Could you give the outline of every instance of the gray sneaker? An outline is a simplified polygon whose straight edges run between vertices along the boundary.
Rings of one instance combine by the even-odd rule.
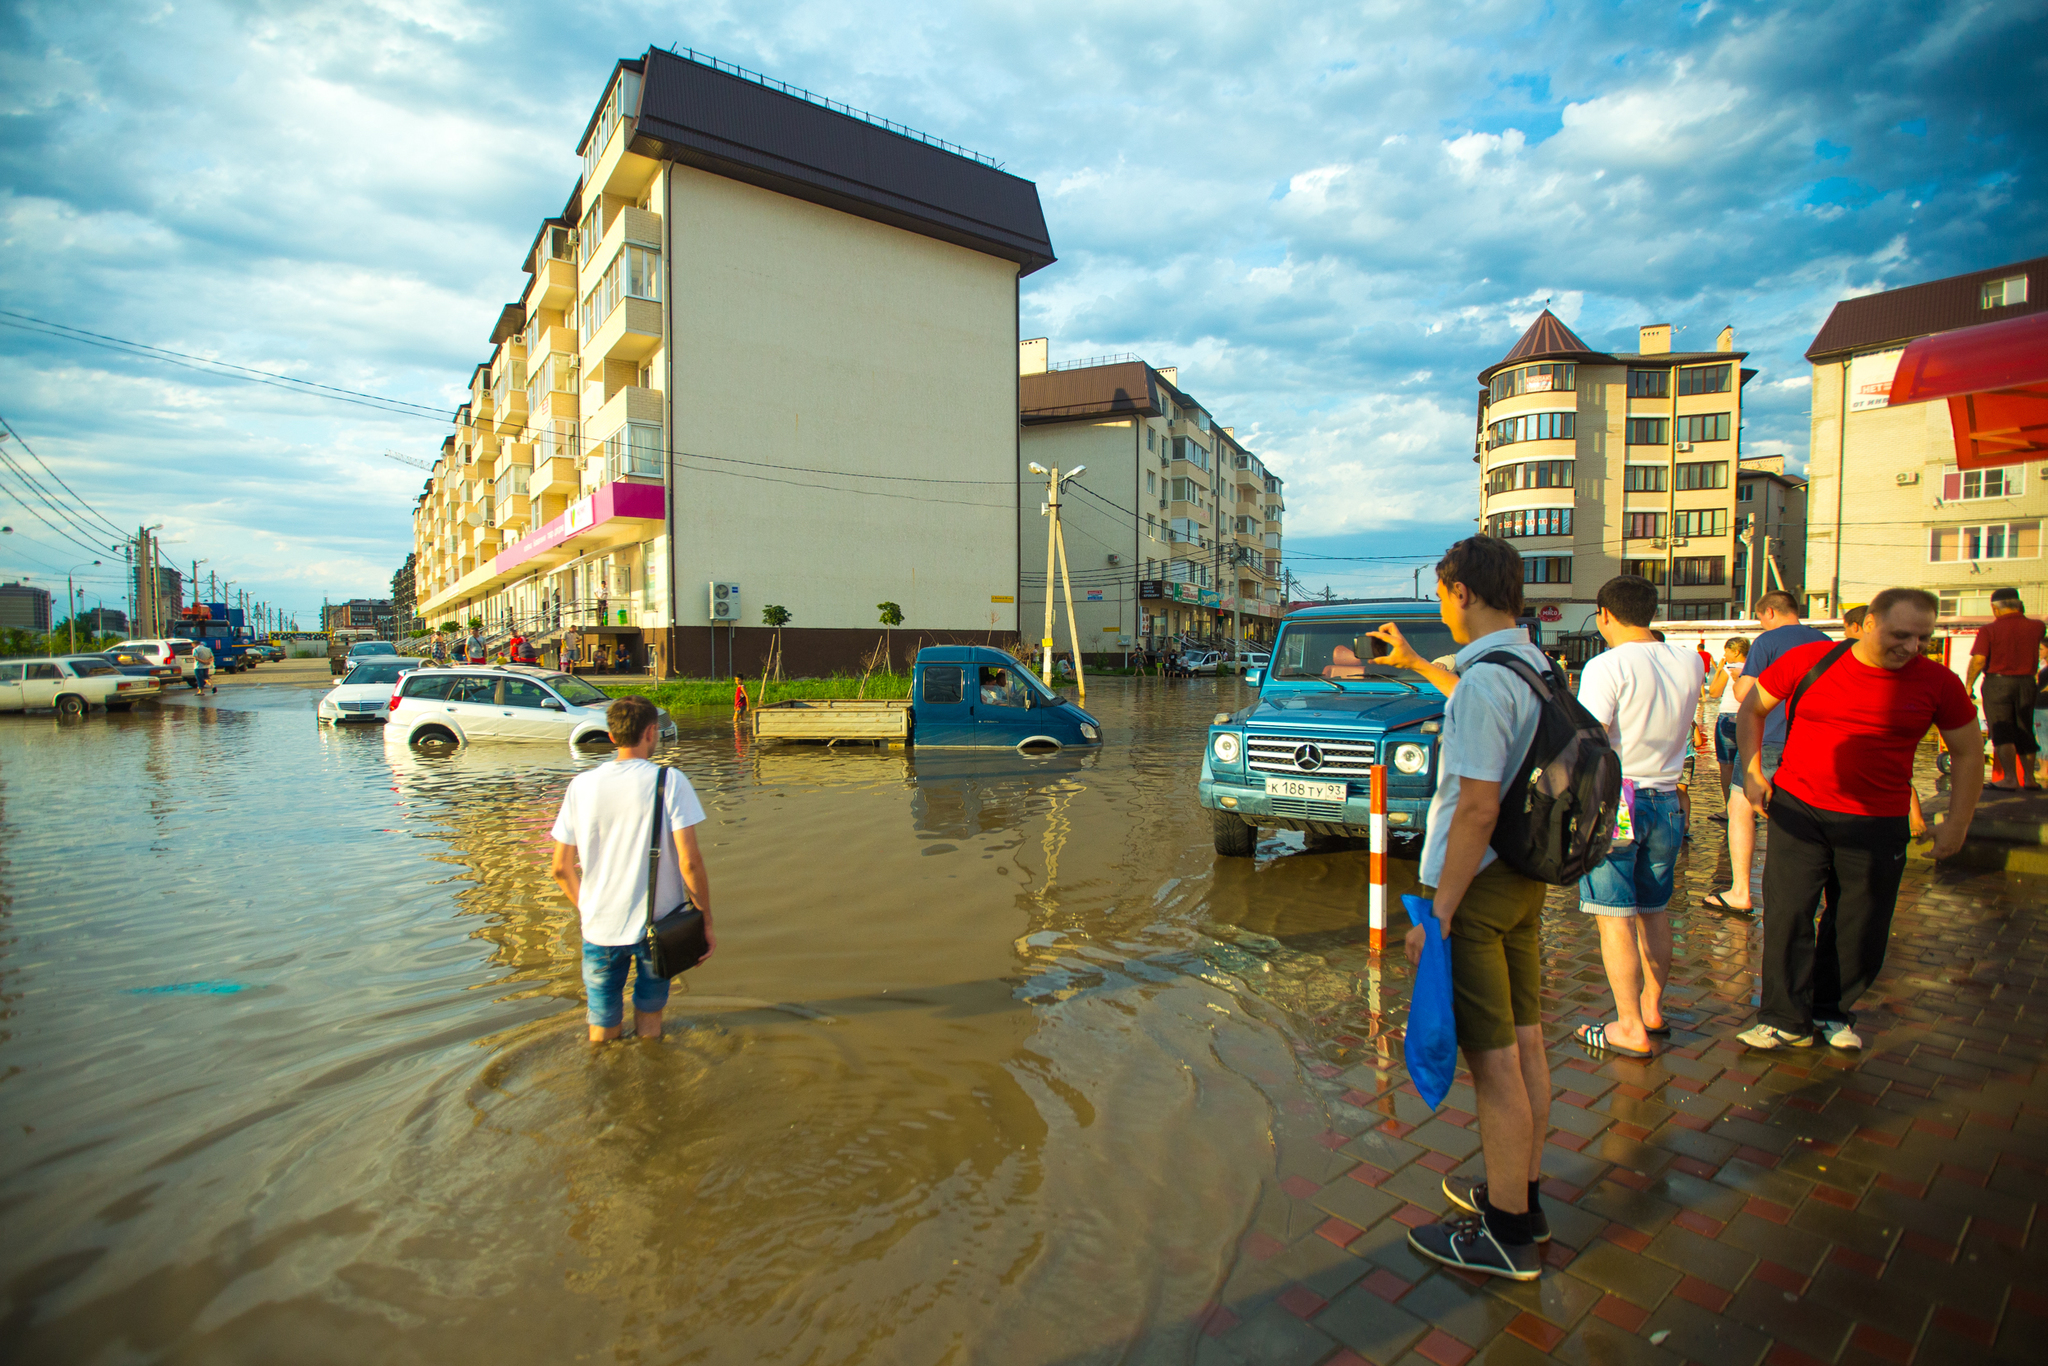
[[[1762,1050],[1773,1050],[1781,1047],[1806,1048],[1811,1047],[1813,1040],[1811,1034],[1786,1032],[1770,1025],[1760,1022],[1736,1036],[1738,1040],[1750,1048]]]
[[[1442,1181],[1443,1194],[1459,1209],[1473,1215],[1481,1215],[1487,1189],[1487,1182],[1446,1175]],[[1535,1240],[1539,1244],[1549,1242],[1552,1235],[1546,1218],[1539,1204],[1535,1211],[1536,1217]]]
[[[1520,1281],[1532,1281],[1540,1278],[1542,1267],[1541,1254],[1536,1243],[1504,1244],[1492,1233],[1481,1216],[1461,1215],[1437,1224],[1411,1229],[1407,1243],[1418,1254],[1449,1267]]]
[[[1845,1021],[1815,1018],[1815,1031],[1829,1046],[1849,1050],[1861,1050],[1864,1042],[1851,1024]]]

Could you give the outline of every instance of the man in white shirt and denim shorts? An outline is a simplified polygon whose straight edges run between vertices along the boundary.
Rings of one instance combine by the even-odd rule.
[[[670,984],[655,973],[646,944],[650,835],[657,781],[665,770],[649,760],[659,738],[659,712],[645,697],[629,696],[614,700],[607,712],[608,730],[617,748],[614,759],[571,780],[553,829],[552,877],[580,912],[589,1040],[594,1043],[621,1038],[623,1026],[623,994],[631,967],[637,1038],[659,1038]],[[711,939],[708,876],[694,830],[705,814],[690,782],[678,769],[666,769],[654,918],[666,916],[688,901],[704,914],[707,942]]]
[[[1478,661],[1499,651],[1517,656],[1538,672],[1562,676],[1515,622],[1522,609],[1522,558],[1505,540],[1481,535],[1454,544],[1437,567],[1440,615],[1460,643],[1453,675],[1420,658],[1390,624],[1372,633],[1391,647],[1383,662],[1418,671],[1449,694],[1437,756],[1437,785],[1427,819],[1419,892],[1430,895],[1450,950],[1456,1035],[1473,1076],[1486,1179],[1445,1176],[1443,1193],[1461,1212],[1443,1223],[1410,1230],[1410,1248],[1445,1266],[1516,1280],[1535,1280],[1542,1270],[1539,1244],[1551,1237],[1537,1191],[1551,1093],[1542,1032],[1540,920],[1547,887],[1501,864],[1490,845],[1506,785],[1529,753],[1542,708],[1530,684],[1508,667]],[[1418,961],[1426,931],[1418,924],[1407,935],[1410,961]]]
[[[1574,1035],[1584,1047],[1640,1058],[1652,1055],[1652,1037],[1669,1035],[1661,1003],[1671,964],[1672,944],[1667,911],[1673,894],[1675,868],[1685,831],[1679,790],[1703,688],[1697,652],[1658,640],[1650,628],[1658,603],[1657,588],[1639,575],[1621,575],[1606,582],[1596,596],[1597,626],[1609,649],[1587,661],[1581,673],[1578,699],[1603,726],[1621,762],[1624,781],[1632,785],[1631,836],[1579,882],[1580,909],[1598,918],[1604,968],[1616,1002],[1617,1020],[1580,1026]]]

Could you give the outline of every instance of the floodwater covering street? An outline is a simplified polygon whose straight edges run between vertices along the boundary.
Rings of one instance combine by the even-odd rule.
[[[1217,860],[1193,787],[1204,724],[1241,695],[1236,681],[1097,680],[1088,694],[1108,733],[1101,753],[1061,756],[748,747],[725,716],[687,715],[666,760],[686,770],[703,796],[720,947],[672,1004],[666,1040],[593,1048],[584,1042],[576,917],[547,880],[547,832],[566,781],[603,755],[507,744],[427,758],[384,743],[381,730],[317,727],[314,688],[257,680],[204,699],[181,695],[126,716],[0,719],[0,1083],[5,1100],[0,1343],[18,1361],[1063,1361],[1187,1359],[1277,1165],[1281,1120],[1324,1107],[1304,1067],[1317,1012],[1378,999],[1363,949],[1366,857],[1354,850],[1304,852],[1299,835],[1270,838],[1257,862]]]

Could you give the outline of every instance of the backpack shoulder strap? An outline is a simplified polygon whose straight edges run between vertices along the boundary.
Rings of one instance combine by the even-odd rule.
[[[1490,664],[1506,668],[1521,678],[1544,701],[1550,700],[1557,685],[1554,671],[1547,669],[1540,672],[1525,659],[1511,651],[1497,650],[1474,659],[1473,664]]]
[[[1788,741],[1799,701],[1812,685],[1845,654],[1853,647],[1853,641],[1845,640],[1837,643],[1823,655],[1795,687],[1785,702],[1786,716],[1786,737]]]
[[[656,764],[658,774],[654,794],[650,831],[650,843],[646,906],[647,926],[651,929],[656,918],[656,903],[661,841],[661,829],[665,794],[666,766]]]

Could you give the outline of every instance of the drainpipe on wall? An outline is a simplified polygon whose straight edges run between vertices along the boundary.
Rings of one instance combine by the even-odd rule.
[[[1841,363],[1841,376],[1838,418],[1837,503],[1833,532],[1833,576],[1828,610],[1830,615],[1840,617],[1841,599],[1844,497],[1846,478],[1846,436],[1850,367],[1850,359],[1844,358]]]
[[[675,397],[674,386],[676,342],[673,319],[674,277],[676,266],[673,249],[673,162],[661,171],[663,183],[663,255],[668,279],[663,282],[664,342],[666,376],[664,398],[665,546],[668,574],[669,625],[665,633],[663,663],[667,678],[678,676],[676,656],[679,602],[676,575],[676,530]],[[715,662],[715,629],[712,636]]]

